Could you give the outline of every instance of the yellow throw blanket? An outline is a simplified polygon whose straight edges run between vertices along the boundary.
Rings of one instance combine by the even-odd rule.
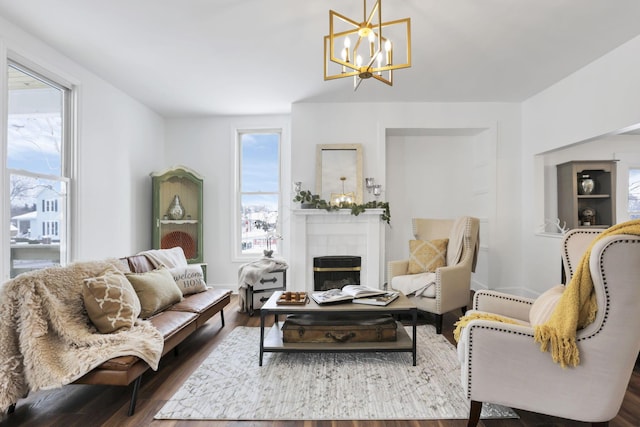
[[[597,311],[597,303],[589,267],[590,254],[595,243],[602,238],[613,235],[622,234],[640,235],[640,220],[633,220],[610,227],[602,233],[592,242],[583,256],[571,280],[565,289],[549,320],[545,324],[534,326],[535,341],[541,344],[541,351],[551,351],[554,362],[559,363],[563,368],[569,365],[576,367],[579,363],[579,353],[576,342],[576,332],[594,321]],[[470,316],[463,316],[456,324],[455,337],[459,338],[460,330],[473,319],[478,318],[501,321],[507,323],[515,323],[509,319],[493,314],[475,313]]]
[[[488,320],[511,324],[522,324],[507,317],[491,313],[483,312],[475,312],[463,316],[454,324],[455,328],[453,333],[455,341],[458,342],[462,331],[467,325],[470,321],[478,319],[483,320]]]

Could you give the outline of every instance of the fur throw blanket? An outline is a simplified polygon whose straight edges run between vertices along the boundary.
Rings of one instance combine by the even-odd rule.
[[[0,286],[0,407],[4,410],[31,391],[55,388],[72,382],[109,359],[125,355],[136,355],[156,370],[161,356],[164,343],[162,335],[150,322],[138,319],[131,329],[118,331],[111,334],[102,334],[97,331],[86,314],[82,289],[86,278],[96,277],[112,266],[122,270],[121,262],[114,260],[75,263],[65,267],[54,267],[22,274]]]
[[[239,268],[238,273],[239,304],[241,312],[246,312],[248,308],[248,303],[246,295],[246,289],[248,285],[254,286],[260,279],[263,274],[277,270],[286,270],[288,266],[287,262],[281,258],[264,257],[243,265]]]

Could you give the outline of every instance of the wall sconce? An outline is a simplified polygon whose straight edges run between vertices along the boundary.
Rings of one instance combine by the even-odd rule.
[[[365,178],[365,185],[369,193],[371,193],[376,197],[381,196],[381,187],[383,187],[379,184],[375,184],[375,179],[371,177],[372,178]]]
[[[374,178],[365,178],[365,185],[369,193],[372,193],[372,191],[375,185],[375,181]]]

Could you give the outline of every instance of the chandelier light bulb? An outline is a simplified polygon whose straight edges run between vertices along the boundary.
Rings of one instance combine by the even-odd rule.
[[[359,54],[356,59],[356,63],[357,67],[361,67],[362,65],[362,58]]]
[[[370,57],[373,58],[375,53],[375,39],[376,37],[374,32],[372,31],[370,31],[368,35],[368,39],[370,48]]]
[[[385,48],[387,59],[387,65],[390,65],[392,62],[392,44],[390,40],[388,38],[385,43]]]
[[[343,61],[348,62],[350,62],[350,56],[349,51],[351,44],[350,39],[349,37],[345,37],[344,44],[344,48],[342,52],[342,57]],[[343,72],[345,72],[345,68],[343,65]]]
[[[348,55],[348,51],[346,47],[342,49],[341,53],[341,57],[343,61],[348,62],[349,60]],[[346,68],[343,64],[342,66],[342,73],[344,73],[346,72]]]

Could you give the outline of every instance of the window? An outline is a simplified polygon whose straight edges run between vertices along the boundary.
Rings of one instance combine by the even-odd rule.
[[[640,166],[635,168],[629,168],[629,176],[628,199],[628,211],[630,219],[640,219]]]
[[[9,60],[7,69],[8,89],[6,169],[9,182],[10,220],[10,278],[22,272],[66,263],[69,244],[69,205],[68,190],[70,181],[69,152],[70,92],[69,85],[64,85],[16,62]]]
[[[262,256],[265,251],[273,251],[273,255],[280,253],[279,222],[279,212],[281,204],[280,195],[280,152],[281,132],[273,130],[267,131],[239,131],[237,135],[238,147],[238,212],[239,224],[236,253],[241,256],[252,257]]]

